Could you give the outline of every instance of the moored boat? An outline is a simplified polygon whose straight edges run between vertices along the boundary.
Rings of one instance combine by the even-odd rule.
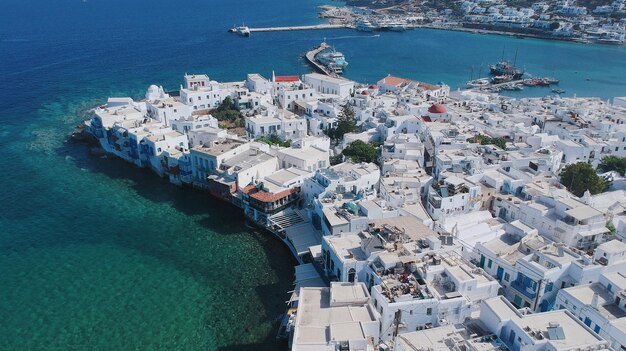
[[[249,27],[245,26],[237,26],[232,28],[228,31],[239,35],[241,36],[248,37],[252,36],[251,35],[251,33]]]
[[[319,53],[314,57],[317,61],[326,67],[332,72],[338,74],[342,74],[344,69],[348,66],[348,62],[345,60],[345,56],[340,52],[336,51],[334,48],[330,48]]]
[[[369,20],[365,19],[361,20],[359,20],[356,24],[356,30],[364,32],[373,32],[376,28]]]

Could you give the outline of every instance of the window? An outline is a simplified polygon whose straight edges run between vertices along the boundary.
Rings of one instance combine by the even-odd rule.
[[[432,315],[432,308],[427,308],[427,310],[426,314],[428,315]]]
[[[488,268],[491,268],[492,266],[492,261],[490,258],[488,261]]]
[[[508,282],[510,280],[510,276],[509,273],[505,273],[504,276],[504,280]]]

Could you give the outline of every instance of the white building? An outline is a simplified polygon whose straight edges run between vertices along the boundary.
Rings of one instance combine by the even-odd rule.
[[[607,341],[613,350],[626,350],[626,276],[624,272],[603,273],[598,283],[580,285],[560,290],[557,297],[556,308],[566,309],[581,320],[587,326]]]
[[[363,283],[331,283],[330,288],[301,288],[299,296],[298,308],[295,318],[295,325],[290,339],[291,351],[334,351],[339,350],[356,351],[373,349],[378,341],[380,332],[379,330],[378,313],[372,308],[368,291]]]
[[[480,323],[486,327],[488,331],[498,336],[505,344],[508,349],[515,351],[563,351],[576,349],[581,351],[608,350],[607,342],[587,327],[578,319],[568,311],[562,310],[531,314],[525,314],[519,311],[504,298],[500,296],[482,302],[480,309]]]
[[[345,79],[332,77],[317,73],[310,73],[303,76],[303,81],[320,94],[330,94],[337,95],[343,99],[347,98],[355,92],[355,82]]]

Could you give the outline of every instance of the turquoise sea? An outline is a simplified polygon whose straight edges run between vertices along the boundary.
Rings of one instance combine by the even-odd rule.
[[[274,340],[274,320],[283,310],[293,278],[293,262],[287,250],[271,237],[246,227],[240,212],[203,194],[174,187],[145,170],[139,170],[119,160],[88,157],[85,145],[64,142],[71,128],[88,117],[87,110],[110,96],[141,97],[149,83],[163,84],[167,89],[177,89],[184,73],[206,73],[216,80],[244,80],[246,72],[293,74],[309,72],[301,54],[325,38],[350,60],[347,77],[372,83],[390,73],[433,83],[443,81],[454,87],[469,79],[471,69],[499,59],[504,47],[510,58],[518,50],[518,62],[536,75],[555,75],[568,94],[589,95],[607,98],[626,94],[626,47],[595,46],[429,30],[371,35],[345,30],[310,32],[258,33],[248,40],[225,32],[234,24],[257,26],[310,24],[318,23],[316,6],[326,2],[322,0],[270,0],[264,1],[190,0],[183,2],[156,0],[13,0],[4,2],[0,17],[0,156],[0,350],[273,350],[280,347]],[[523,95],[544,95],[550,90],[526,90]]]

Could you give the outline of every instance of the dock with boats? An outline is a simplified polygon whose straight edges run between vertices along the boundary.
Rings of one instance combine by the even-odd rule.
[[[549,77],[535,77],[533,78],[528,78],[506,81],[498,83],[489,82],[483,85],[468,87],[468,90],[497,93],[503,91],[516,91],[523,90],[524,87],[547,87],[559,83],[559,80]],[[553,89],[553,93],[561,94],[566,91],[559,89]]]
[[[343,24],[322,24],[318,25],[293,26],[279,27],[267,27],[249,28],[250,33],[261,32],[268,32],[291,31],[316,30],[338,29],[347,28],[347,26]]]
[[[331,71],[321,64],[315,59],[316,55],[329,48],[329,45],[324,42],[323,41],[320,45],[313,48],[304,55],[306,60],[317,72],[325,74],[329,76],[336,77],[338,75]]]

